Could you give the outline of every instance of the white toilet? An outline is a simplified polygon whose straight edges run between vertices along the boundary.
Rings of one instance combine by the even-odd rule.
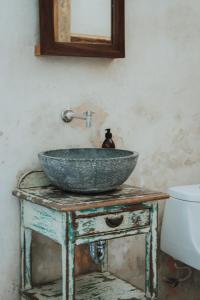
[[[173,187],[169,189],[170,199],[166,202],[161,233],[161,250],[178,260],[183,262],[188,265],[196,269],[200,270],[200,185],[190,185],[186,186]]]

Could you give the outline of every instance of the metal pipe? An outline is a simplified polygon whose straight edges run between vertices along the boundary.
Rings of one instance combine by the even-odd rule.
[[[106,242],[100,240],[100,241],[92,243],[90,243],[90,254],[93,260],[96,264],[100,264],[104,260],[105,254],[105,248]]]

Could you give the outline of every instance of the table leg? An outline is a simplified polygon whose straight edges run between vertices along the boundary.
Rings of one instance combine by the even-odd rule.
[[[62,252],[62,299],[65,300],[67,299],[67,294],[66,290],[67,284],[67,276],[66,278],[67,274],[67,251],[66,238],[65,240],[61,246]]]
[[[24,227],[24,212],[23,201],[21,201],[21,208],[20,206],[21,212],[21,286],[22,290],[31,288],[32,287],[32,283],[31,264],[31,250],[32,234],[32,230],[29,229]]]
[[[21,283],[22,289],[29,289],[32,287],[31,272],[31,250],[32,234],[32,230],[25,228],[24,228],[22,224],[21,233],[21,280],[22,282]]]
[[[157,203],[153,203],[151,208],[150,211],[150,231],[146,236],[146,284],[145,282],[146,290],[146,298],[152,300],[157,299],[158,282],[157,269],[157,236],[158,216],[158,205]]]
[[[74,270],[75,262],[75,245],[74,230],[73,226],[72,213],[68,213],[67,216],[67,224],[66,233],[67,237],[66,238],[66,242],[62,244],[62,263],[63,283],[63,300],[74,300],[75,298],[75,274]]]

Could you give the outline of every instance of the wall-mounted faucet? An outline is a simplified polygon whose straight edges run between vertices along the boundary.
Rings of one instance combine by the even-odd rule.
[[[74,118],[78,119],[82,119],[86,121],[86,128],[90,128],[92,125],[92,115],[95,113],[91,111],[82,112],[84,113],[81,115],[76,114],[75,112],[69,109],[70,110],[64,110],[66,111],[62,112],[61,116],[63,121],[69,123],[67,122],[71,122]]]

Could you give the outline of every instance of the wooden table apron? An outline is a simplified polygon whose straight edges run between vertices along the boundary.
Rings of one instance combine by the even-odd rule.
[[[61,245],[62,253],[62,300],[75,300],[75,277],[74,273],[75,259],[75,246],[87,243],[95,242],[101,240],[107,241],[112,239],[141,234],[145,234],[146,238],[145,299],[157,299],[157,291],[158,287],[157,278],[157,243],[158,205],[156,200],[169,198],[167,194],[153,192],[139,188],[127,186],[120,190],[108,195],[90,196],[84,196],[70,195],[60,191],[46,183],[42,186],[30,185],[30,174],[32,176],[34,172],[32,172],[27,175],[22,177],[17,189],[12,193],[21,199],[21,257],[22,299],[32,299],[25,296],[26,292],[32,288],[31,263],[31,249],[32,231],[35,231],[55,241]],[[125,222],[116,227],[107,229],[105,220],[111,218],[111,221],[119,216]],[[102,266],[102,271],[107,271],[107,255]],[[70,204],[73,197],[76,204],[72,207]],[[66,199],[65,204],[61,205],[60,199]],[[91,202],[88,198],[95,200],[92,207]],[[45,176],[38,173],[36,176]],[[129,223],[131,219],[133,223]],[[58,193],[56,197],[56,190]]]

